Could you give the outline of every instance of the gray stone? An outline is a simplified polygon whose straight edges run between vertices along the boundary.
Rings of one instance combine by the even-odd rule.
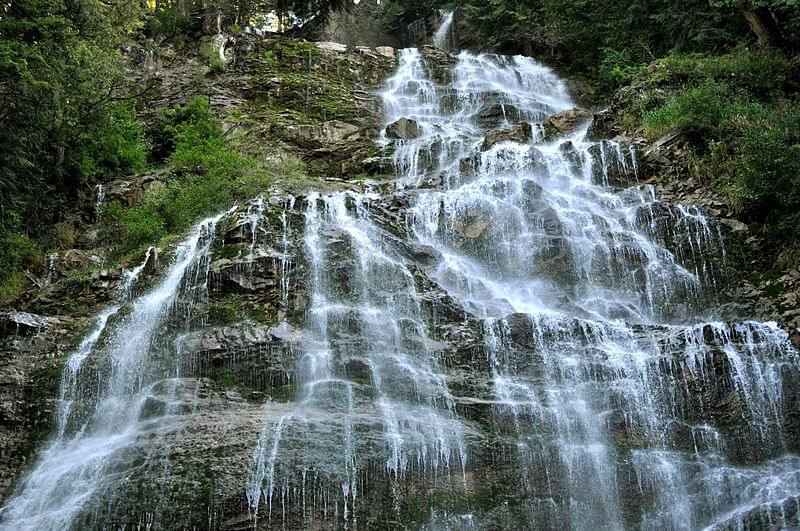
[[[498,144],[505,142],[514,142],[523,143],[529,141],[531,137],[531,127],[528,123],[512,125],[500,128],[487,132],[484,138],[482,149],[487,150]]]
[[[421,133],[420,127],[416,121],[406,118],[400,118],[386,127],[386,134],[388,138],[404,140],[412,140],[420,137]]]
[[[568,135],[572,133],[583,123],[587,121],[590,115],[586,109],[575,107],[575,108],[560,112],[548,118],[546,122],[543,124],[547,137],[550,138],[562,135]]]

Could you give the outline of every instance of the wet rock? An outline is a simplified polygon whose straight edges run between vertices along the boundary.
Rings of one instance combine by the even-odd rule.
[[[625,188],[635,185],[640,179],[637,162],[634,157],[636,156],[628,144],[610,141],[602,141],[589,147],[589,153],[592,158],[592,179],[594,183],[603,186],[609,186],[617,188]]]
[[[82,269],[101,266],[105,261],[105,256],[99,252],[79,249],[71,249],[64,251],[50,254],[48,257],[41,273],[42,280],[47,283],[54,282],[61,278],[67,276],[70,272]]]
[[[151,274],[159,270],[160,267],[159,263],[159,259],[162,253],[162,249],[158,247],[151,247],[148,251],[147,259],[144,266],[143,271],[144,274]]]
[[[210,273],[212,290],[229,293],[257,293],[264,292],[276,286],[279,273],[277,269],[279,255],[270,256],[262,255],[253,256],[249,255],[233,259],[224,258],[216,260],[210,265]]]
[[[381,156],[376,156],[372,157],[368,157],[361,162],[361,166],[364,172],[371,174],[379,174],[392,172],[394,168],[394,163],[391,157]]]
[[[405,118],[401,118],[387,126],[386,131],[387,137],[392,139],[411,140],[421,137],[421,131],[417,122],[413,120]]]
[[[468,213],[454,221],[453,226],[453,230],[459,235],[465,238],[472,239],[478,238],[482,236],[490,226],[491,221],[488,215],[484,213]]]
[[[546,138],[553,138],[564,135],[568,135],[574,132],[581,125],[586,122],[590,114],[586,109],[577,107],[556,114],[551,116],[545,121],[543,125],[545,132]]]
[[[490,131],[486,133],[482,148],[485,151],[502,142],[512,142],[525,143],[531,139],[531,126],[528,124],[515,124]]]
[[[358,381],[367,382],[371,381],[372,375],[372,371],[368,361],[363,358],[351,358],[344,362],[345,373],[347,377]]]
[[[592,120],[587,131],[587,139],[594,141],[615,136],[618,132],[617,123],[618,117],[611,109],[605,109],[592,114]]]
[[[413,260],[426,267],[432,266],[438,263],[442,257],[441,253],[435,248],[429,245],[419,244],[413,244],[409,246],[410,248],[410,255]]]
[[[2,330],[7,334],[19,334],[26,335],[37,334],[47,328],[61,324],[61,320],[56,317],[43,316],[26,312],[13,311],[0,314],[0,321]]]
[[[506,104],[494,103],[483,109],[477,114],[476,119],[480,126],[487,129],[496,128],[505,123],[519,121],[523,116],[519,109],[512,105]]]

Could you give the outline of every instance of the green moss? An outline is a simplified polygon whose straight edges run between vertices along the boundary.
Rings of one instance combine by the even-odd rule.
[[[243,250],[241,245],[233,244],[228,244],[219,246],[214,249],[213,254],[214,259],[233,259],[237,258],[241,255]]]
[[[234,384],[233,374],[229,371],[224,373],[217,381],[217,383],[221,388],[226,389],[233,388]]]
[[[270,387],[264,393],[276,402],[287,402],[292,400],[295,396],[297,387],[293,384],[288,384],[277,387]]]
[[[785,291],[785,285],[779,282],[775,282],[768,285],[765,290],[765,294],[769,297],[773,298],[777,298],[781,296]]]
[[[235,322],[241,314],[240,309],[240,296],[237,294],[228,294],[223,300],[211,306],[208,311],[208,319],[211,324],[229,324]]]

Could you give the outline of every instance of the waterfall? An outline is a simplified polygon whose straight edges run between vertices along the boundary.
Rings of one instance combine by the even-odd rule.
[[[179,301],[178,296],[195,291],[195,283],[188,279],[207,277],[208,253],[220,215],[200,222],[189,237],[178,246],[173,262],[162,280],[154,288],[128,302],[129,290],[143,269],[146,261],[125,275],[120,302],[102,311],[96,318],[95,325],[68,360],[62,376],[56,434],[39,455],[33,469],[0,514],[0,528],[11,530],[52,530],[68,528],[97,490],[102,488],[105,477],[113,475],[114,460],[125,447],[135,441],[140,431],[141,415],[151,384],[168,375],[174,364],[162,367],[152,349],[169,317],[183,314],[191,298]]]
[[[454,37],[452,25],[454,17],[454,12],[442,12],[441,22],[439,27],[435,33],[433,38],[433,42],[436,47],[445,51],[450,51],[454,46],[455,37]]]
[[[434,360],[413,276],[399,255],[390,254],[380,243],[384,236],[370,218],[366,203],[369,197],[354,193],[314,194],[307,198],[304,238],[309,269],[311,303],[305,329],[309,336],[295,365],[300,387],[295,408],[277,418],[274,405],[266,404],[264,428],[255,451],[247,491],[252,510],[257,516],[262,500],[271,515],[277,486],[302,484],[308,470],[322,470],[341,490],[338,495],[345,514],[355,510],[358,474],[375,462],[383,463],[384,471],[398,479],[410,468],[437,469],[463,465],[465,440],[462,427],[455,415],[453,400]],[[281,490],[281,507],[285,506],[287,490]]]
[[[556,521],[577,529],[628,527],[686,529],[707,526],[735,526],[750,511],[765,507],[774,512],[800,495],[800,474],[796,458],[777,458],[786,448],[780,427],[782,375],[798,371],[798,355],[775,323],[708,323],[716,297],[715,264],[724,257],[719,229],[696,208],[660,203],[652,187],[635,183],[638,173],[634,149],[611,141],[587,141],[585,126],[560,139],[542,139],[544,117],[573,106],[561,82],[547,69],[526,58],[460,54],[448,87],[433,82],[417,49],[401,51],[398,71],[387,83],[384,97],[389,123],[401,117],[417,120],[422,134],[416,139],[391,143],[381,136],[380,143],[393,151],[401,187],[422,188],[413,194],[407,221],[417,241],[440,251],[442,258],[430,276],[483,321],[494,384],[496,425],[508,416],[522,464],[525,493],[538,509],[526,518],[528,527],[547,527]],[[707,410],[715,408],[712,397],[702,397],[721,369],[730,373],[741,408],[742,432],[723,432],[707,423]],[[490,117],[493,126],[531,122],[530,141],[507,141],[481,150]],[[635,490],[651,500],[636,520],[630,521],[620,473],[636,477]],[[755,439],[763,464],[753,468],[736,466],[742,437]],[[629,173],[634,186],[612,183],[609,174]],[[430,188],[426,181],[441,175],[442,188]]]
[[[400,51],[397,70],[380,92],[385,108],[384,127],[375,142],[395,164],[396,186],[391,192],[312,192],[292,198],[260,197],[199,223],[177,247],[170,267],[146,290],[138,280],[150,256],[125,274],[118,298],[96,316],[62,371],[55,430],[0,515],[0,529],[62,529],[86,527],[328,528],[721,529],[781,528],[799,524],[800,462],[797,451],[800,356],[777,323],[730,318],[719,290],[727,258],[720,226],[695,206],[661,202],[655,187],[644,182],[635,148],[623,141],[588,139],[588,122],[556,135],[548,119],[575,106],[563,80],[533,59],[461,52],[444,73],[415,48]],[[393,140],[385,129],[400,118],[416,121],[420,135]],[[213,320],[210,308],[237,304],[230,320]],[[185,402],[192,421],[168,415]],[[260,385],[236,387],[243,372]],[[159,388],[164,408],[148,408]],[[177,424],[170,439],[154,431]],[[194,381],[180,392],[178,378]]]

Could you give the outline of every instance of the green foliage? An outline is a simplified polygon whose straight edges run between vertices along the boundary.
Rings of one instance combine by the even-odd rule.
[[[25,279],[19,268],[31,265],[40,259],[41,251],[36,243],[32,242],[27,236],[13,232],[0,234],[0,280],[0,304],[5,303],[17,296],[24,287]]]
[[[161,129],[163,134],[171,135],[170,141],[174,147],[166,162],[175,175],[163,185],[149,189],[144,202],[134,208],[126,208],[114,201],[109,205],[104,216],[106,240],[116,248],[117,254],[123,255],[157,243],[162,239],[185,229],[201,217],[221,210],[236,201],[248,199],[262,192],[272,179],[293,180],[299,171],[297,162],[267,163],[236,151],[223,136],[219,123],[212,117],[206,98],[198,97],[168,114]]]
[[[119,51],[130,31],[138,23],[141,9],[139,2],[119,2],[112,8],[100,1],[29,0],[4,4],[0,25],[0,250],[4,254],[0,271],[6,281],[21,286],[21,269],[28,267],[49,227],[58,222],[83,190],[92,189],[95,182],[142,168],[145,156],[140,131],[130,108],[116,102],[128,96],[129,92]]]
[[[229,324],[235,322],[240,312],[238,308],[240,301],[239,302],[240,297],[236,294],[228,294],[225,298],[209,308],[208,315],[209,321],[214,324]]]
[[[690,142],[700,165],[717,177],[720,183],[727,187],[743,219],[759,223],[772,236],[788,240],[800,239],[800,110],[795,102],[786,97],[793,92],[796,81],[792,78],[790,61],[780,53],[749,50],[741,48],[726,56],[712,57],[672,55],[656,63],[637,80],[654,88],[666,86],[672,91],[670,96],[647,97],[640,102],[643,108],[642,121],[646,134],[653,138],[672,131],[681,131]]]
[[[84,179],[103,181],[110,180],[142,171],[146,167],[147,156],[141,124],[130,107],[120,102],[109,107],[109,113],[98,118],[89,130],[82,133],[79,139],[79,147],[69,156],[69,163]]]
[[[697,54],[671,54],[656,62],[642,75],[642,79],[669,84],[694,85],[703,82],[729,83],[747,92],[751,96],[762,100],[771,98],[791,89],[792,81],[792,63],[785,55],[770,50],[754,49],[739,46],[728,54],[717,56],[705,56]]]
[[[800,239],[800,111],[795,107],[791,109],[776,109],[767,122],[767,129],[761,124],[748,126],[739,144],[739,156],[732,165],[733,181],[731,191],[741,211],[745,218],[766,224],[784,239]]]
[[[336,66],[323,67],[315,64],[319,52],[312,43],[290,39],[275,40],[275,48],[266,51],[259,70],[253,77],[250,84],[256,94],[265,87],[270,86],[270,80],[276,78],[280,79],[281,91],[267,91],[260,95],[261,103],[279,110],[281,114],[291,115],[293,121],[306,122],[315,122],[333,119],[350,120],[356,118],[353,106],[344,104],[355,86],[346,67],[342,66],[340,71]]]
[[[681,130],[688,133],[709,134],[717,138],[727,125],[726,119],[735,114],[743,102],[739,100],[732,101],[734,94],[733,90],[729,85],[710,82],[705,82],[698,86],[690,88],[680,93],[663,105],[645,113],[642,120],[646,133],[652,138],[674,130]]]
[[[202,43],[202,51],[209,65],[210,73],[216,73],[221,72],[227,69],[227,64],[224,60],[220,58],[219,50],[209,38],[205,38]]]

